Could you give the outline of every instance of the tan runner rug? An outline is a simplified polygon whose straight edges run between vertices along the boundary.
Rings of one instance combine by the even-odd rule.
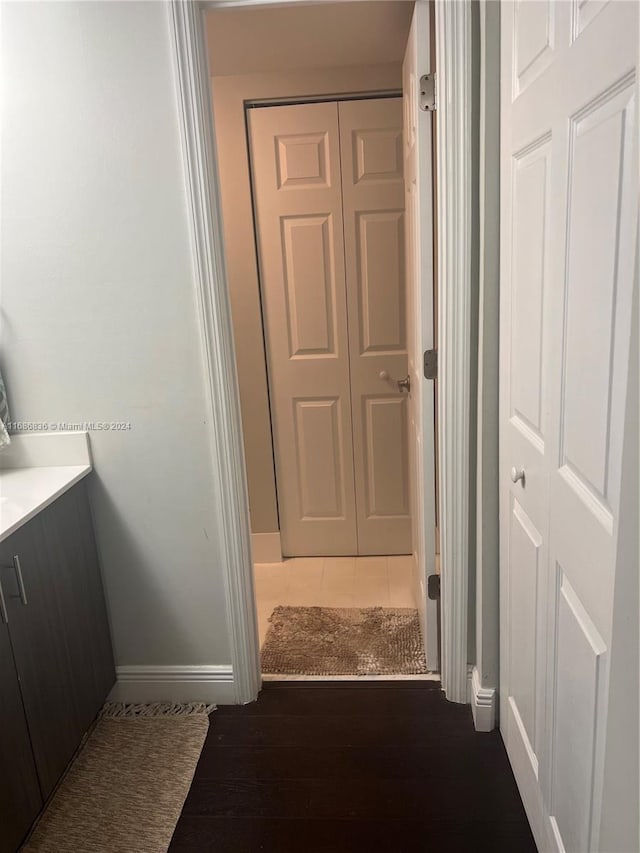
[[[366,608],[291,607],[278,606],[269,619],[270,625],[261,652],[261,669],[264,674],[283,675],[333,676],[396,675],[423,674],[427,671],[418,613],[416,609],[375,607]]]
[[[166,853],[187,795],[208,729],[208,713],[214,706],[137,706],[107,705],[91,733],[69,769],[22,850],[36,853]]]

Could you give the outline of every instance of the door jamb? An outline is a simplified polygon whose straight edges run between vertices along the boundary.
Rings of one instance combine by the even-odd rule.
[[[442,685],[448,699],[458,702],[468,702],[468,672],[467,661],[470,485],[470,403],[471,355],[469,346],[471,327],[471,221],[472,123],[471,3],[439,0],[435,4],[437,99],[436,126],[436,161],[438,289],[438,368],[439,524],[441,572],[442,646],[441,675]]]
[[[193,2],[171,0],[169,14],[190,222],[198,315],[204,366],[207,404],[213,428],[209,437],[213,466],[223,497],[220,506],[226,601],[236,702],[243,703],[256,699],[261,682],[245,464],[230,306],[225,265],[219,183],[204,22],[205,9],[280,4],[271,0],[197,0]],[[436,175],[437,208],[439,372],[438,397],[440,548],[442,567],[442,685],[449,700],[467,703],[467,640],[469,551],[468,528],[470,497],[469,492],[471,232],[471,4],[437,0],[435,4],[436,72],[438,81]],[[289,0],[289,3],[305,3],[309,0]]]

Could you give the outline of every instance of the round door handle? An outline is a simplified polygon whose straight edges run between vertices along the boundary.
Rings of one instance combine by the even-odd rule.
[[[511,468],[510,476],[513,483],[518,483],[516,482],[521,481],[523,488],[525,484],[525,473],[524,469],[514,467]]]
[[[407,375],[406,378],[398,380],[393,380],[388,371],[383,369],[379,373],[379,378],[383,381],[387,381],[396,382],[399,391],[410,393],[410,375]]]
[[[398,391],[403,392],[410,393],[410,387],[411,389],[410,380],[410,375],[408,375],[403,379],[397,380]]]

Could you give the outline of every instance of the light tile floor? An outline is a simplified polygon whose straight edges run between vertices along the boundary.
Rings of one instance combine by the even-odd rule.
[[[370,557],[299,557],[287,559],[280,563],[258,564],[254,565],[260,642],[262,646],[268,627],[268,620],[274,608],[279,605],[345,607],[417,607],[414,591],[414,582],[411,556]]]

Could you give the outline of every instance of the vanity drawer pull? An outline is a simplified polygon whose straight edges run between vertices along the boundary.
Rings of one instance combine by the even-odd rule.
[[[12,566],[3,567],[7,569],[13,568],[15,575],[18,588],[19,597],[23,606],[26,606],[28,602],[21,567],[19,555],[14,555],[12,559]],[[0,608],[4,622],[8,624],[8,620],[5,601],[1,586],[0,587]]]
[[[8,615],[5,598],[1,582],[0,583],[0,615],[1,619],[4,624],[8,624],[9,620]]]
[[[18,585],[20,598],[23,605],[28,605],[25,587],[21,569],[20,560],[18,555],[13,555],[13,564]]]

